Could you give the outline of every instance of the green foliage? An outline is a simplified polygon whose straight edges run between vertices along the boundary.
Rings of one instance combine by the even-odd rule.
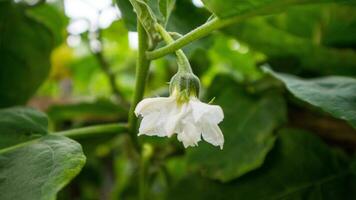
[[[202,171],[205,175],[226,182],[238,177],[262,165],[266,155],[270,151],[273,146],[275,139],[273,131],[286,121],[286,108],[284,100],[277,92],[271,92],[259,94],[250,94],[243,85],[237,83],[227,76],[218,76],[212,83],[206,98],[209,99],[215,97],[214,104],[220,105],[224,111],[224,119],[220,127],[224,134],[225,140],[224,149],[219,151],[207,144],[200,144],[199,148],[190,150],[188,154],[190,165],[195,167]],[[224,86],[224,90],[220,89]]]
[[[78,174],[85,162],[85,157],[83,154],[80,144],[74,141],[62,136],[47,135],[38,139],[7,149],[0,150],[0,198],[4,200],[11,200],[15,199],[22,200],[32,199],[49,200],[56,199],[56,193],[62,188],[74,177]]]
[[[0,0],[0,108],[0,155],[0,200],[101,199],[239,199],[246,200],[307,199],[350,200],[356,198],[356,117],[356,9],[354,0],[318,0],[314,1],[292,0],[203,0],[204,7],[197,7],[192,0],[114,0],[121,14],[117,13],[118,19],[110,24],[101,25],[116,9],[114,5],[98,8],[101,1],[88,4],[93,15],[87,19],[65,16],[72,1],[30,1]],[[179,47],[185,51],[194,72],[201,81],[200,95],[203,101],[221,106],[224,112],[224,120],[219,124],[226,142],[221,150],[201,140],[197,147],[185,149],[176,137],[137,137],[134,113],[129,111],[142,96],[152,97],[169,95],[168,82],[177,71],[177,61],[173,54]],[[139,48],[134,44],[131,31],[136,31],[137,21],[141,22],[145,30],[140,29],[139,38],[146,38],[144,32],[148,34],[149,41],[138,39]],[[176,40],[166,46],[156,31],[155,22],[162,25],[162,31]],[[85,32],[76,34],[77,22]],[[37,109],[11,106],[24,104]],[[157,60],[145,59],[168,55]],[[150,43],[149,50],[140,48]],[[131,100],[135,96],[135,102],[124,102]]]
[[[194,176],[188,176],[177,184],[169,193],[169,199],[248,199],[259,200],[266,199],[270,200],[281,199],[328,199],[332,200],[337,199],[353,199],[355,192],[352,188],[356,186],[356,176],[351,171],[344,157],[333,151],[316,137],[309,133],[303,131],[290,129],[285,129],[279,132],[279,137],[276,143],[275,148],[271,151],[262,167],[240,178],[225,184]]]
[[[67,120],[82,121],[88,121],[98,119],[103,119],[108,118],[106,119],[122,120],[127,118],[127,110],[112,102],[106,99],[99,99],[92,102],[83,102],[71,104],[61,105],[54,105],[49,108],[47,112],[51,119],[58,122]]]
[[[157,33],[156,32],[154,25],[157,21],[156,15],[155,15],[152,10],[157,7],[156,6],[155,4],[151,4],[150,7],[145,1],[139,0],[130,0],[131,5],[133,6],[134,10],[137,15],[137,19],[139,20],[149,36],[153,41],[159,40],[159,34]]]
[[[40,199],[47,200],[56,198],[56,193],[78,174],[85,162],[85,157],[82,151],[80,144],[72,140],[62,136],[49,135],[47,130],[48,120],[44,114],[29,108],[9,108],[0,110],[0,135],[1,139],[0,148],[0,199],[7,200],[17,199],[21,200],[30,199]]]
[[[50,54],[55,44],[60,42],[60,34],[64,24],[56,23],[62,18],[56,16],[56,12],[47,10],[51,7],[46,5],[35,8],[29,8],[22,5],[13,3],[7,0],[0,2],[0,30],[1,34],[0,45],[0,58],[1,62],[0,75],[0,107],[5,107],[15,105],[24,104],[35,92],[40,85],[47,77],[50,67]]]
[[[25,10],[27,16],[33,18],[37,23],[42,24],[51,32],[54,43],[56,46],[62,43],[65,38],[65,30],[64,28],[66,24],[67,20],[63,13],[60,13],[54,6],[47,4],[42,4],[44,5],[37,6],[31,9],[26,9],[26,12]]]
[[[47,116],[33,109],[28,109],[20,107],[15,108],[0,109],[0,128],[1,136],[0,145],[0,149],[21,143],[36,138],[43,136],[47,134],[48,121]]]
[[[244,1],[236,0],[228,0],[223,3],[218,0],[202,0],[207,8],[216,15],[221,18],[226,18],[235,16],[245,14],[253,15],[268,14],[284,10],[286,7],[295,5],[313,3],[336,2],[341,2],[343,1],[327,0],[308,1],[296,0],[248,0]],[[344,2],[348,2],[350,0],[343,0]]]
[[[347,6],[326,5],[320,6],[307,6],[290,9],[286,12],[282,14],[265,17],[253,18],[240,23],[227,29],[226,33],[236,37],[240,41],[246,42],[250,47],[263,53],[268,56],[268,60],[274,68],[284,71],[301,74],[324,75],[336,74],[339,75],[356,75],[356,55],[354,51],[349,48],[353,48],[354,41],[347,35],[353,32],[352,28],[354,23],[353,18],[347,18],[339,13],[349,13],[349,16],[353,16],[353,9]],[[347,44],[341,40],[348,40]],[[337,28],[338,33],[334,35]]]
[[[321,78],[307,80],[299,78],[295,76],[281,73],[277,73],[265,67],[265,71],[283,82],[286,86],[288,90],[298,98],[327,112],[336,117],[348,121],[356,129],[356,79],[347,77],[341,77],[333,76]]]

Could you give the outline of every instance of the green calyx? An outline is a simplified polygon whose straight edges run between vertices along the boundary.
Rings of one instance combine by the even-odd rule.
[[[200,86],[200,82],[199,78],[192,73],[190,72],[177,72],[172,78],[170,82],[170,94],[173,95],[177,95],[178,98],[177,98],[179,102],[187,102],[191,96],[199,97]]]

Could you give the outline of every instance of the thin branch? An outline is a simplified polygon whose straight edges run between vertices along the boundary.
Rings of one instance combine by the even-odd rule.
[[[99,65],[102,70],[107,77],[111,88],[112,92],[119,103],[125,106],[125,107],[130,105],[129,104],[123,97],[123,95],[122,93],[117,86],[116,81],[116,77],[112,70],[110,65],[108,61],[105,58],[103,54],[103,45],[102,38],[101,29],[99,28],[96,33],[97,34],[97,38],[96,38],[99,43],[100,47],[100,49],[96,49],[90,48],[90,49],[92,53],[95,57],[99,63]]]
[[[81,138],[85,138],[94,136],[105,135],[115,135],[121,133],[127,132],[128,130],[127,124],[120,124],[116,123],[114,124],[96,125],[88,127],[74,129],[63,131],[53,133],[53,134],[60,135],[76,139]]]
[[[260,12],[262,12],[257,10],[256,12],[252,12],[245,15],[237,16],[230,18],[223,19],[215,18],[206,22],[206,23],[200,26],[186,34],[172,43],[160,48],[153,51],[150,51],[146,52],[147,58],[150,60],[156,59],[166,55],[175,51],[194,41],[202,38],[214,31],[233,24],[239,22],[244,19],[255,15]]]

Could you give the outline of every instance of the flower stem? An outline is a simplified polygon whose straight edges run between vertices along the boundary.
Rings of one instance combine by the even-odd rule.
[[[138,103],[142,100],[144,93],[146,80],[147,80],[148,71],[150,63],[150,62],[146,57],[145,52],[147,51],[148,47],[148,38],[146,33],[144,29],[139,21],[137,21],[138,41],[138,52],[136,66],[136,76],[135,89],[133,98],[129,113],[129,130],[130,136],[135,147],[138,152],[141,152],[140,149],[137,136],[137,118],[134,113],[135,108]]]
[[[179,68],[178,67],[178,72],[185,72],[192,73],[192,70],[188,59],[184,53],[181,49],[179,49],[175,51]],[[172,37],[161,25],[157,23],[155,26],[156,29],[160,34],[164,40],[168,45],[174,43],[174,39]]]
[[[113,124],[97,125],[93,126],[80,128],[63,131],[53,133],[53,134],[60,135],[68,137],[75,139],[82,138],[86,138],[91,136],[106,135],[114,135],[119,133],[123,133],[127,131],[127,124],[118,124],[117,123]]]
[[[206,36],[213,31],[227,26],[236,23],[249,16],[252,15],[252,14],[248,15],[243,15],[225,19],[221,19],[215,18],[200,26],[185,35],[173,42],[161,48],[157,49],[153,51],[146,52],[147,56],[148,59],[153,60],[173,52],[177,50],[194,41]]]

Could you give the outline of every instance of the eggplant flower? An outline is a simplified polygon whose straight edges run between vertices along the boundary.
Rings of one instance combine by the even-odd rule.
[[[148,98],[143,100],[136,106],[135,111],[136,116],[143,116],[139,130],[139,135],[144,135],[166,137],[164,136],[170,137],[175,134],[177,134],[177,139],[182,142],[185,148],[197,145],[201,138],[215,146],[220,146],[221,150],[223,148],[224,140],[223,134],[218,125],[223,120],[224,116],[223,112],[220,106],[207,104],[200,101],[196,96],[196,92],[198,87],[192,87],[192,85],[183,85],[183,91],[181,87],[181,83],[174,84],[174,79],[177,78],[182,80],[182,76],[178,77],[173,77],[171,83],[173,86],[170,97],[164,97]],[[183,79],[187,84],[186,75]]]

